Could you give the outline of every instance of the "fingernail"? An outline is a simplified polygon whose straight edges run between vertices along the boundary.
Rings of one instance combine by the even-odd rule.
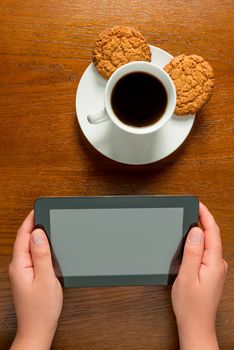
[[[40,230],[35,230],[32,234],[32,238],[33,244],[38,245],[40,245],[44,243],[44,235],[42,231]]]
[[[189,234],[189,241],[196,244],[200,244],[202,239],[203,232],[199,229],[192,229]]]

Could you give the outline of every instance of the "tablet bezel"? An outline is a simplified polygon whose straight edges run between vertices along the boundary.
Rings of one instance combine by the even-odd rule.
[[[172,265],[171,273],[167,274],[142,275],[84,276],[57,276],[64,287],[89,287],[108,286],[141,285],[165,285],[173,283],[178,271],[180,261],[182,257],[184,241],[190,228],[198,225],[199,201],[197,197],[193,196],[106,196],[94,197],[89,196],[85,197],[41,197],[36,199],[34,203],[34,213],[35,227],[42,227],[46,233],[50,242],[50,210],[55,209],[94,209],[117,208],[183,208],[183,229],[180,247],[176,253],[176,257],[177,271]],[[55,269],[59,267],[54,254],[53,254],[53,262]]]

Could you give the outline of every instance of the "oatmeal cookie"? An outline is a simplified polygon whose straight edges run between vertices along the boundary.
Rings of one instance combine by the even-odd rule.
[[[163,69],[169,74],[173,81],[176,87],[177,99],[175,113],[178,115],[183,115],[196,113],[199,110],[208,102],[212,94],[214,86],[214,74],[212,68],[209,63],[200,56],[192,54],[193,55],[187,55],[183,54],[176,57],[168,64]]]
[[[116,69],[123,65],[132,61],[151,61],[151,54],[150,49],[145,39],[141,33],[135,29],[122,26],[117,26],[115,27],[101,32],[95,44],[92,52],[92,56],[93,62],[95,66],[98,71],[104,78],[108,79]]]

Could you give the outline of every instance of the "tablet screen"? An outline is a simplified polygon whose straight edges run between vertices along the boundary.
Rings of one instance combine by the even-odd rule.
[[[104,209],[50,209],[50,237],[55,256],[59,262],[61,272],[63,276],[94,276],[156,274],[168,274],[171,260],[183,236],[183,208],[106,208]]]

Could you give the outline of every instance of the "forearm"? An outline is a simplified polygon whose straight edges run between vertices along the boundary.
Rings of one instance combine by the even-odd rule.
[[[211,332],[209,332],[203,333],[202,330],[197,332],[189,332],[185,330],[179,330],[181,329],[178,330],[179,334],[180,346],[180,350],[219,350],[219,347],[217,339],[215,330]]]

